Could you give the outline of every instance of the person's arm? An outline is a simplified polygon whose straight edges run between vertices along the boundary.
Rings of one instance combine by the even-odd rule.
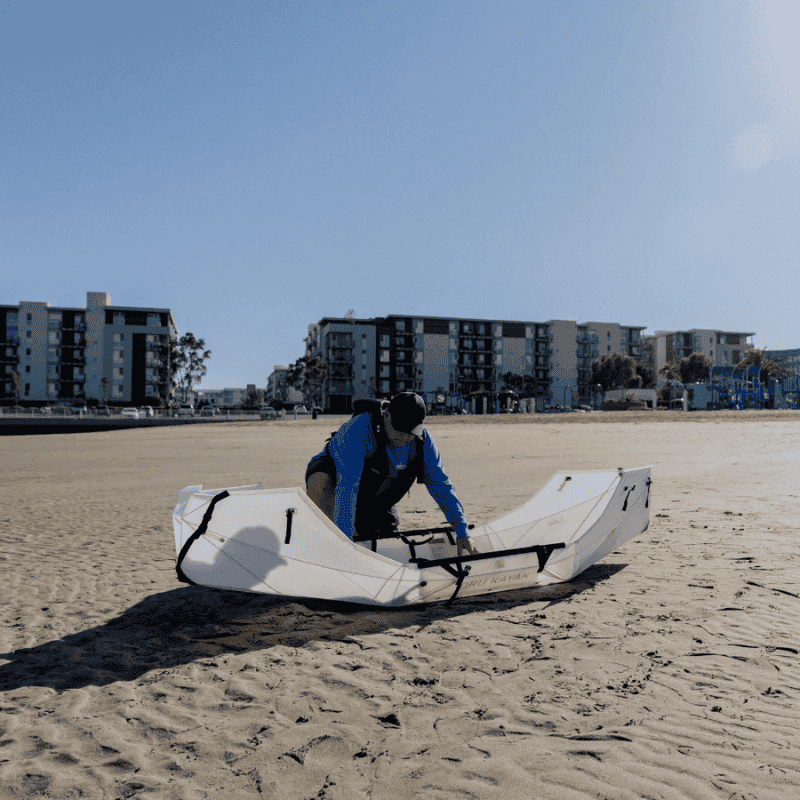
[[[444,471],[440,454],[436,445],[430,435],[426,432],[423,442],[423,480],[429,493],[437,503],[455,532],[457,539],[464,539],[468,538],[467,525],[463,508],[448,477]]]
[[[334,522],[343,533],[352,539],[354,534],[356,506],[359,485],[365,461],[371,449],[371,432],[368,414],[362,414],[347,422],[335,437],[330,441],[329,451],[333,457],[337,472],[337,480],[335,492]]]

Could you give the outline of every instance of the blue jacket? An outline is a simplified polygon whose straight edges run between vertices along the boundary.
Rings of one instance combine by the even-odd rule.
[[[319,455],[323,456],[327,452],[333,458],[336,469],[336,478],[334,522],[348,537],[353,538],[357,497],[365,461],[376,452],[376,443],[369,414],[363,413],[346,422]],[[429,433],[425,431],[422,438],[422,448],[423,462],[421,472],[422,480],[430,494],[439,506],[459,539],[468,536],[464,512],[451,483],[444,471],[440,454],[436,445]],[[385,447],[394,475],[408,466],[414,454],[416,442],[397,448]]]

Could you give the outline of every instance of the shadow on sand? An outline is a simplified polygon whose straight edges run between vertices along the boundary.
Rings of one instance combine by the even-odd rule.
[[[495,612],[509,611],[521,605],[541,602],[553,606],[589,589],[619,572],[625,564],[601,564],[593,566],[569,583],[459,599],[449,608],[442,603],[390,609],[339,602],[306,600],[209,589],[201,586],[183,587],[149,596],[107,623],[32,647],[0,655],[10,662],[0,669],[0,690],[7,691],[27,686],[49,687],[58,691],[135,680],[151,670],[172,668],[221,654],[257,652],[279,645],[301,647],[312,641],[347,641],[352,637],[412,626],[420,630],[431,623],[491,608]]]

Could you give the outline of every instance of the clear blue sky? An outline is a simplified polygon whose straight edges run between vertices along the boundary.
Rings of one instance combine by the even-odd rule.
[[[0,24],[0,304],[37,299],[64,306],[85,306],[86,291],[107,291],[117,305],[171,307],[180,332],[193,331],[213,351],[203,388],[264,384],[271,368],[301,356],[308,324],[324,316],[404,314],[533,320],[609,321],[658,329],[716,328],[756,332],[756,347],[799,348],[800,104],[800,4],[793,2],[498,0],[416,0],[379,4],[354,0],[136,0],[5,0]]]

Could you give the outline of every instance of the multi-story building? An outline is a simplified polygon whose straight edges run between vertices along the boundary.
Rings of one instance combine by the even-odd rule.
[[[303,393],[296,388],[288,385],[287,380],[287,376],[289,372],[289,368],[284,365],[274,365],[272,373],[268,377],[264,397],[265,402],[270,403],[274,401],[278,401],[284,404],[295,404],[304,402]]]
[[[18,395],[20,402],[34,404],[63,403],[95,399],[103,403],[143,405],[168,400],[170,383],[169,342],[178,336],[170,309],[114,306],[105,292],[87,292],[87,308],[52,307],[48,302],[22,302],[17,306],[0,306],[0,335],[5,336],[0,346],[4,358],[0,362],[0,402],[12,401]]]
[[[328,379],[323,396],[323,408],[333,412],[351,411],[353,401],[362,397],[389,397],[401,391],[414,391],[424,396],[429,403],[439,402],[440,395],[446,395],[455,406],[479,394],[496,395],[504,386],[504,375],[511,373],[534,378],[541,403],[570,404],[576,392],[583,399],[591,398],[591,362],[602,354],[621,353],[639,356],[642,326],[626,327],[611,323],[578,323],[559,320],[540,322],[389,315],[372,319],[325,318],[309,326],[305,355],[318,356],[328,364]]]
[[[354,400],[376,396],[376,319],[336,318],[325,317],[317,323],[309,325],[308,334],[305,340],[306,356],[318,356],[327,364],[328,372],[326,381],[322,391],[322,408],[334,413],[345,413],[351,411]]]
[[[765,355],[769,358],[778,363],[789,372],[791,377],[800,377],[800,349],[790,349],[788,350],[766,350]]]
[[[729,367],[734,366],[745,357],[747,350],[754,348],[751,340],[755,333],[731,332],[707,329],[692,329],[687,331],[659,331],[647,338],[652,344],[655,356],[655,369],[656,373],[667,363],[677,364],[682,358],[697,353],[704,355],[711,361],[712,366]]]

